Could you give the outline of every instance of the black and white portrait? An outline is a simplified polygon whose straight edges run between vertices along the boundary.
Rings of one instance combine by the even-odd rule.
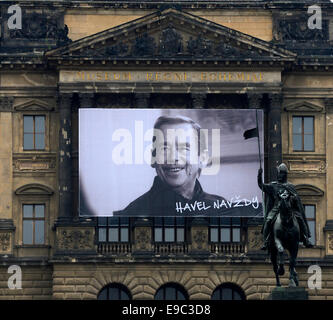
[[[263,138],[262,112],[248,109],[136,109],[79,109],[79,148],[80,216],[242,216],[262,216],[262,199],[261,192],[257,185],[256,176],[259,167],[258,136]],[[250,137],[243,133],[255,130],[257,136]],[[260,138],[261,150],[263,150],[263,142]]]

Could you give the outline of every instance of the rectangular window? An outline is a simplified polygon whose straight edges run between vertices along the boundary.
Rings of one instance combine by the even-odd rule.
[[[45,243],[45,204],[23,204],[23,244],[30,245],[39,245]]]
[[[185,218],[179,217],[155,217],[154,220],[154,242],[185,242]]]
[[[306,218],[308,223],[311,235],[310,241],[314,246],[316,243],[316,206],[314,205],[304,205],[305,213]]]
[[[293,125],[292,129],[293,135],[292,133],[293,141],[293,151],[314,151],[314,117],[312,116],[294,116],[293,119]]]
[[[210,218],[209,233],[209,238],[211,243],[216,243],[220,242],[225,243],[236,243],[241,242],[241,229],[243,222],[241,218],[234,218],[227,217],[223,218]]]
[[[45,150],[45,116],[36,115],[28,116],[27,115],[23,117],[24,126],[23,133],[23,146],[24,150]]]
[[[98,222],[97,228],[98,240],[100,242],[130,242],[129,227],[129,217],[99,217],[97,222]]]

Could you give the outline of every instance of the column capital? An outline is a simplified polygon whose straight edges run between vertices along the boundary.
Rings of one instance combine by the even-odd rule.
[[[207,96],[207,94],[205,93],[191,93],[192,103],[192,107],[196,109],[201,109],[205,108],[205,104]]]
[[[333,112],[333,98],[325,98],[324,101],[325,107],[327,112]]]
[[[79,93],[80,107],[81,108],[93,108],[94,106],[94,97],[95,97],[94,93]]]
[[[268,96],[268,98],[270,102],[270,106],[273,107],[281,107],[282,103],[283,97],[282,93],[269,93]]]
[[[251,109],[257,109],[261,108],[261,103],[263,96],[262,94],[249,92],[248,94],[247,92],[248,104],[248,108]]]
[[[13,108],[14,97],[10,96],[3,96],[5,97],[0,97],[0,113],[1,111],[6,112],[12,112]]]
[[[62,109],[70,109],[71,107],[73,95],[72,93],[58,93],[57,96],[57,102],[59,110]]]
[[[135,93],[135,97],[134,95],[135,101],[135,107],[138,108],[148,108],[149,106],[150,98],[151,94],[149,93]]]

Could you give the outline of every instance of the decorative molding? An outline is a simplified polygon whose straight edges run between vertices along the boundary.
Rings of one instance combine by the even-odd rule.
[[[333,233],[331,232],[327,232],[326,235],[326,254],[329,255],[333,255]]]
[[[13,155],[13,170],[15,174],[27,173],[32,172],[55,172],[56,166],[56,155],[28,154],[24,154],[20,153]]]
[[[288,166],[291,172],[313,172],[322,173],[326,172],[326,162],[323,160],[288,160]]]
[[[289,104],[284,107],[284,110],[288,112],[323,112],[324,110],[324,108],[322,106],[315,104],[311,102],[305,101],[298,101]]]
[[[274,33],[274,40],[284,42],[293,41],[295,40],[302,43],[304,46],[304,43],[316,41],[325,41],[329,40],[328,20],[322,20],[322,29],[310,29],[307,24],[308,23],[307,19],[300,18],[296,19],[285,19],[284,17],[280,17],[275,23],[275,27],[276,29]]]
[[[248,251],[255,251],[260,250],[261,247],[263,243],[263,237],[260,231],[260,228],[253,228],[249,227],[248,230]]]
[[[54,106],[51,106],[47,103],[41,100],[35,99],[33,99],[28,101],[14,105],[14,110],[17,111],[52,111],[54,110]]]
[[[11,247],[12,237],[12,233],[10,232],[0,232],[0,254],[6,254],[11,253]]]
[[[0,96],[0,112],[12,112],[13,108],[13,103],[14,99],[13,97],[3,96],[5,97]]]
[[[41,40],[53,40],[57,41],[57,45],[63,45],[72,41],[68,37],[68,29],[67,25],[62,25],[60,21],[61,18],[59,14],[47,11],[41,13],[31,12],[24,12],[24,18],[22,22],[22,28],[8,31],[11,39]]]
[[[222,60],[226,60],[238,58],[248,64],[249,57],[255,60],[276,61],[284,60],[293,61],[297,54],[275,46],[268,42],[258,39],[221,25],[214,24],[210,21],[200,17],[191,15],[185,12],[169,8],[161,12],[157,12],[90,36],[89,39],[82,39],[60,48],[52,50],[46,53],[46,57],[50,60],[59,61],[73,56],[81,58],[85,61],[114,58],[115,59],[136,59],[144,58],[149,61],[149,57],[156,59],[178,59],[187,60],[213,58],[218,57]]]
[[[82,228],[74,227],[70,228],[57,227],[56,238],[57,250],[71,251],[86,250],[94,250],[94,228]]]
[[[208,227],[206,226],[192,226],[191,229],[192,242],[191,251],[194,252],[206,252],[209,250],[208,241]]]
[[[298,184],[300,185],[296,185],[295,188],[297,192],[300,196],[313,196],[320,197],[324,195],[324,191],[317,187],[312,185],[306,184]]]
[[[33,183],[31,184],[27,184],[20,187],[15,190],[15,194],[20,196],[25,195],[33,196],[34,195],[45,195],[50,196],[54,194],[54,191],[49,187],[41,184]]]
[[[152,231],[151,227],[143,227],[139,226],[141,227],[135,227],[134,232],[134,251],[151,251],[152,249]]]

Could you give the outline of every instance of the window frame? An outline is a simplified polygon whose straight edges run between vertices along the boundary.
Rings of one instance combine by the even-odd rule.
[[[153,220],[153,242],[156,243],[164,243],[173,244],[186,243],[188,239],[187,233],[187,229],[188,221],[185,216],[181,218],[185,220],[184,221],[181,225],[181,223],[177,223],[177,218],[179,219],[180,217],[154,217]],[[168,228],[173,229],[174,237],[173,241],[166,241],[166,229],[170,229]],[[156,229],[161,227],[162,231],[162,240],[160,241],[156,241]],[[177,229],[183,229],[183,240],[178,239],[178,236]],[[167,224],[165,219],[173,219],[174,223],[172,224]],[[162,223],[157,223],[156,220],[158,219],[162,219]]]
[[[27,246],[45,246],[47,241],[46,234],[46,203],[37,201],[33,203],[26,203],[24,200],[21,204],[22,222],[22,245]],[[24,243],[24,236],[23,238],[24,232],[24,221],[32,221],[33,223],[33,239],[32,243]],[[42,243],[35,243],[36,234],[35,229],[36,221],[43,221],[44,223],[44,242]],[[35,206],[37,206],[38,205],[43,205],[44,207],[44,217],[42,218],[36,218],[35,215]],[[31,218],[25,218],[24,215],[24,206],[28,205],[34,207],[33,208],[33,217]]]
[[[303,202],[304,212],[305,216],[308,222],[310,221],[314,221],[314,234],[311,236],[314,236],[314,242],[312,243],[315,247],[317,244],[317,206],[316,204],[312,202],[312,203],[305,202],[304,204]],[[307,218],[306,215],[306,206],[310,206],[314,207],[314,218]]]
[[[169,300],[178,301],[185,301],[189,300],[189,295],[186,289],[181,285],[177,283],[173,282],[168,282],[159,287],[156,291],[154,295],[154,300],[161,301],[165,301],[166,299],[166,289],[168,288],[172,288],[176,290],[175,292],[176,294],[176,299],[171,299]],[[160,290],[164,290],[162,292],[162,299],[156,299],[156,297]],[[184,300],[180,299],[178,299],[178,295],[179,291],[184,297]]]
[[[23,116],[23,130],[22,145],[23,151],[46,151],[46,141],[47,123],[47,116],[44,114],[36,114],[38,113],[30,114],[24,113]],[[36,117],[43,117],[44,119],[44,132],[40,132],[43,133],[44,141],[44,148],[42,149],[37,149],[36,146],[36,135],[40,133],[36,133]],[[33,119],[33,132],[25,132],[24,123],[24,121],[25,117],[32,117]],[[33,148],[29,149],[24,147],[24,140],[25,134],[32,134],[33,136]]]
[[[315,119],[316,119],[315,115],[314,115],[294,114],[292,115],[291,116],[291,148],[292,152],[299,152],[303,153],[310,152],[312,153],[315,152],[316,147],[315,142]],[[304,139],[305,135],[304,130],[304,119],[306,118],[312,118],[313,122],[313,149],[311,150],[304,150]],[[298,150],[299,149],[295,150],[294,147],[294,118],[301,118],[302,122],[302,131],[300,135],[301,135],[302,139],[302,149]]]
[[[128,301],[133,299],[130,290],[124,285],[120,283],[109,283],[109,284],[105,286],[98,292],[97,296],[97,300],[105,300],[103,299],[99,299],[99,297],[103,291],[104,290],[106,290],[106,294],[107,298],[106,300],[115,301]],[[117,289],[118,291],[118,299],[113,300],[109,299],[110,289]],[[128,297],[130,299],[120,299],[120,293],[121,291],[125,293]]]
[[[219,285],[214,289],[212,294],[211,295],[211,300],[223,301],[228,301],[227,299],[221,299],[222,295],[222,290],[225,289],[230,289],[232,293],[232,299],[230,300],[229,301],[239,301],[246,300],[246,295],[244,291],[241,287],[236,284],[228,282],[227,283],[223,283]],[[219,299],[213,299],[213,295],[218,291]],[[241,299],[239,300],[234,298],[235,293],[237,293],[240,297]]]
[[[96,235],[96,239],[97,243],[122,243],[124,244],[131,243],[131,219],[128,217],[97,217],[97,222],[96,226],[97,230]],[[110,241],[109,236],[110,229],[114,229],[112,228],[117,228],[118,232],[118,240],[116,241]],[[121,230],[122,228],[126,228],[128,233],[128,237],[127,241],[121,241]],[[101,241],[99,236],[101,228],[102,229],[106,229],[106,239],[105,241]],[[110,223],[111,219],[117,219],[117,225],[113,224]],[[106,219],[106,224],[100,224],[100,219]],[[121,219],[127,219],[127,224],[122,224]]]
[[[209,218],[209,230],[208,234],[209,244],[239,244],[243,243],[244,239],[244,230],[245,222],[243,218],[239,217],[237,217],[240,221],[239,224],[233,224],[233,219],[235,219],[236,217],[228,217],[230,220],[230,224],[227,225],[222,223],[222,219],[225,219],[226,217],[222,218],[223,217],[215,217],[217,218],[213,218],[214,219],[218,219],[218,224],[216,224],[212,223],[212,219],[212,218]],[[221,237],[222,229],[229,229],[229,241],[222,241]],[[233,238],[233,229],[239,229],[239,241],[234,241]],[[218,240],[216,241],[212,241],[211,234],[212,236],[212,229],[216,229],[219,231],[217,232]]]

